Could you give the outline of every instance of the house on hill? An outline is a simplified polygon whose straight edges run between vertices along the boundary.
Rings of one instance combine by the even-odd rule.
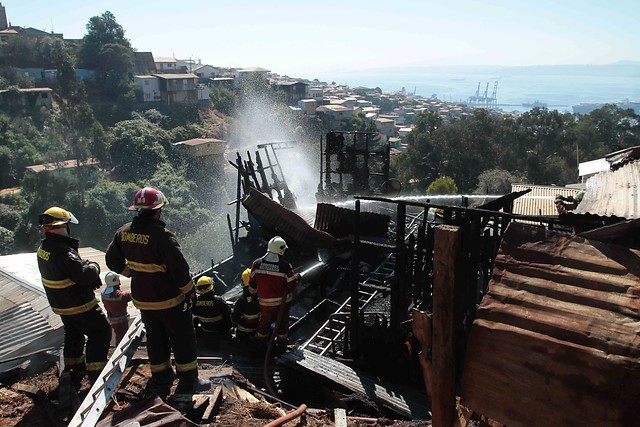
[[[0,30],[0,42],[4,42],[9,40],[12,37],[16,36],[18,33],[16,30],[12,29],[2,29],[4,30]]]
[[[195,138],[174,143],[173,145],[182,151],[186,155],[194,159],[199,166],[205,168],[213,168],[218,173],[222,173],[225,162],[226,164],[224,155],[226,146],[226,141],[213,138]]]
[[[6,14],[6,8],[0,2],[0,31],[7,30],[8,28],[8,22]]]
[[[157,72],[156,68],[156,64],[153,57],[152,52],[134,52],[133,63],[132,67],[134,75],[146,75],[153,74]]]
[[[345,121],[351,119],[353,115],[353,110],[341,105],[323,105],[315,109],[318,114],[322,114],[334,120],[341,120]]]
[[[50,163],[29,166],[25,167],[27,171],[35,174],[46,173],[61,175],[70,175],[79,167],[83,168],[96,166],[101,163],[95,158],[90,158],[83,162],[79,162],[76,160],[68,160],[60,162]]]
[[[157,78],[161,97],[161,101],[167,104],[180,103],[198,103],[198,87],[197,89],[198,76],[191,74],[154,74],[153,76]]]
[[[177,62],[174,58],[164,57],[154,57],[154,60],[156,71],[163,74],[176,73],[178,72],[177,67]]]
[[[162,101],[159,84],[159,80],[156,76],[150,75],[135,75],[133,78],[134,82],[139,88],[141,92],[143,102],[158,102]]]
[[[306,98],[307,92],[308,84],[298,81],[289,81],[285,82],[277,82],[275,85],[275,89],[280,92],[284,93],[286,101],[289,105],[295,105],[299,101]]]
[[[235,71],[235,79],[234,81],[235,87],[239,87],[244,83],[254,78],[262,79],[266,80],[270,71],[259,67],[254,67],[252,68],[239,69]]]
[[[53,90],[50,88],[12,88],[10,89],[0,90],[0,106],[4,105],[11,106],[20,106],[28,108],[38,108],[43,106],[49,109],[52,108],[52,96]]]
[[[219,70],[215,67],[205,64],[200,64],[193,68],[192,73],[199,77],[200,81],[204,83],[209,81],[214,78],[219,74]]]

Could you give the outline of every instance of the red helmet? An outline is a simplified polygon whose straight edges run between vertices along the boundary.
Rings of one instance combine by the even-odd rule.
[[[160,208],[169,202],[162,192],[152,187],[146,187],[141,189],[136,193],[133,204],[128,209],[134,211],[153,210]]]

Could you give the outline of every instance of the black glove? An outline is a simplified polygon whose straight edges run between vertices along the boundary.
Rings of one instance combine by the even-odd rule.
[[[93,261],[83,260],[83,265],[87,266],[94,269],[99,276],[101,270],[99,264]]]

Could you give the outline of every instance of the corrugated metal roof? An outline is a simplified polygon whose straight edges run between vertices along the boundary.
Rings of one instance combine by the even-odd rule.
[[[42,284],[35,253],[23,253],[4,256],[0,256],[0,338],[0,373],[18,366],[29,358],[30,354],[53,348],[59,348],[63,345],[64,333],[61,318],[51,310]],[[99,263],[101,270],[101,277],[104,284],[104,276],[109,270],[105,263],[104,252],[89,247],[78,249],[81,258]],[[121,288],[125,291],[130,290],[130,278],[121,277]],[[127,310],[133,318],[139,311],[130,303]],[[100,302],[99,289],[95,295]]]
[[[555,196],[559,194],[563,196],[574,196],[580,191],[572,188],[549,186],[542,186],[523,184],[512,184],[512,192],[517,192],[531,189],[531,192],[514,200],[513,213],[516,214],[532,216],[541,215],[546,216],[558,214],[554,204]]]
[[[602,216],[614,216],[629,219],[640,218],[640,159],[625,164],[616,170],[598,173],[587,180],[584,198],[573,212],[577,214],[590,214]]]
[[[0,269],[0,335],[2,339],[0,343],[0,373],[5,372],[22,364],[32,354],[48,349],[59,348],[63,344],[64,334],[60,317],[52,312],[44,292],[16,277],[11,275]]]
[[[509,426],[563,426],[574,425],[623,426],[636,425],[640,416],[640,289],[639,251],[622,246],[590,241],[564,233],[512,223],[504,235],[488,291],[481,303],[471,330],[466,353],[461,396],[463,405]]]

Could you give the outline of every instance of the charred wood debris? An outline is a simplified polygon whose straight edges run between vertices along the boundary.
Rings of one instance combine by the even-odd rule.
[[[589,416],[610,426],[638,420],[638,329],[628,349],[601,349],[593,340],[581,339],[577,345],[595,348],[585,354],[574,349],[575,364],[561,355],[568,352],[549,329],[537,330],[526,314],[510,322],[515,313],[535,301],[540,320],[546,317],[566,326],[557,334],[589,334],[588,328],[572,330],[571,317],[560,317],[560,306],[580,303],[580,292],[550,300],[551,290],[532,291],[532,278],[581,286],[578,276],[591,270],[613,274],[605,268],[606,257],[565,275],[544,273],[546,268],[556,272],[565,260],[559,246],[573,246],[572,264],[580,264],[584,241],[594,239],[593,247],[607,254],[606,245],[624,245],[616,254],[623,269],[615,273],[630,280],[620,297],[629,299],[631,314],[615,308],[638,323],[639,298],[637,238],[629,244],[629,234],[638,230],[637,221],[591,215],[527,216],[512,214],[514,200],[527,192],[511,193],[472,208],[464,195],[440,205],[427,198],[400,197],[400,184],[389,175],[389,144],[378,141],[376,134],[363,132],[331,132],[321,139],[321,159],[316,211],[300,210],[287,184],[280,162],[283,150],[296,150],[295,142],[271,142],[228,162],[237,170],[237,192],[226,221],[234,253],[229,258],[193,275],[215,276],[217,292],[231,304],[242,294],[240,273],[265,252],[267,240],[280,234],[290,247],[285,256],[304,279],[295,293],[288,351],[265,359],[264,353],[231,337],[198,343],[200,375],[211,380],[211,390],[195,395],[152,396],[145,388],[150,376],[144,342],[144,327],[137,317],[97,382],[91,387],[85,383],[76,391],[60,373],[60,363],[43,357],[29,366],[33,372],[19,371],[4,379],[0,394],[3,414],[12,409],[18,425],[120,426],[136,421],[142,425],[162,419],[166,425],[284,425],[316,426],[325,425],[435,425],[605,425],[558,415],[559,408],[586,401],[592,405]],[[545,378],[555,386],[553,409],[545,414],[544,389],[536,389],[544,380],[542,359],[526,359],[551,352],[562,360],[569,373],[555,372]],[[617,388],[618,407],[597,405],[597,398],[606,387]],[[604,359],[593,354],[598,350],[626,358],[610,370]],[[516,265],[532,270],[519,276],[520,283],[504,274]],[[527,344],[519,343],[516,329],[526,331]],[[599,382],[576,379],[598,374]],[[518,299],[525,291],[535,295],[531,300]],[[517,396],[510,396],[509,382],[516,385]],[[597,411],[616,410],[607,418]],[[527,253],[537,244],[543,249]],[[502,288],[521,292],[501,293]],[[553,365],[553,356],[543,361]],[[491,381],[501,383],[498,391]],[[590,323],[584,313],[581,322]]]

